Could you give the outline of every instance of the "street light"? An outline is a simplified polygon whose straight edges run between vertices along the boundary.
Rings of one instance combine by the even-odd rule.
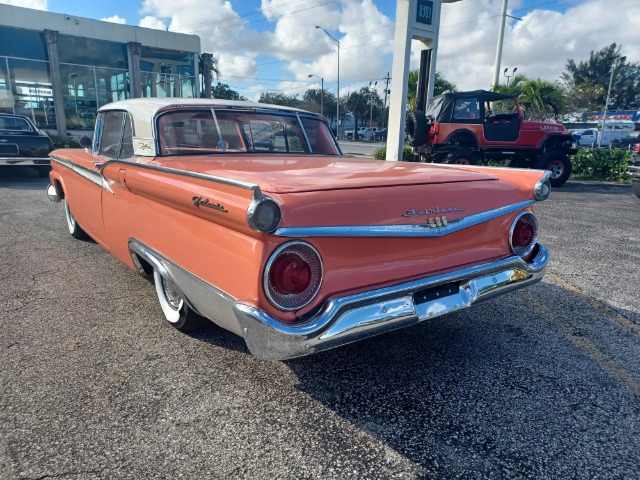
[[[340,116],[339,115],[339,99],[340,69],[340,42],[330,34],[327,30],[320,26],[316,25],[315,28],[323,30],[328,37],[336,44],[337,48],[337,84],[336,107],[336,133],[337,138],[340,138],[339,127]]]
[[[616,67],[625,62],[626,60],[626,56],[623,56],[618,59],[618,61],[614,60],[612,67],[609,85],[606,99],[602,127],[602,131],[599,138],[598,143],[598,147],[601,148],[601,142],[605,132],[606,119],[607,115],[609,100],[614,74]]]
[[[325,115],[323,113],[323,97],[324,95],[323,78],[313,74],[309,74],[308,77],[308,78],[317,77],[315,78],[320,78],[321,82],[321,115]]]
[[[514,77],[517,70],[517,67],[513,68],[511,75],[508,75],[508,73],[509,67],[505,68],[503,73],[504,75],[507,79],[507,87],[509,86],[510,80],[510,79]]]

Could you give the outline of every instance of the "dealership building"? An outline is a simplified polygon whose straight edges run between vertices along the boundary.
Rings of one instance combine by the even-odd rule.
[[[118,24],[0,4],[0,111],[28,116],[41,128],[64,137],[68,134],[78,137],[93,129],[97,109],[108,103],[129,98],[150,97],[199,97],[198,65],[200,49],[200,38],[196,36]]]

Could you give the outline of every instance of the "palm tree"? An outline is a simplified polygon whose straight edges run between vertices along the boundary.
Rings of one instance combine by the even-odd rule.
[[[419,76],[419,70],[416,69],[409,72],[407,96],[407,111],[416,110],[417,94],[417,87]],[[440,71],[436,71],[434,86],[434,96],[441,95],[442,93],[453,92],[457,91],[457,86],[455,83],[448,81]]]
[[[518,102],[525,110],[529,118],[534,119],[543,120],[547,119],[551,116],[557,121],[559,117],[563,112],[565,108],[565,99],[563,90],[559,83],[546,81],[541,79],[530,79],[523,74],[516,74],[508,84],[495,86],[493,90],[500,93],[512,94],[518,98]]]
[[[368,103],[368,97],[360,91],[358,92],[351,92],[347,99],[346,105],[348,109],[352,114],[354,116],[355,122],[354,138],[357,138],[358,132],[358,119],[365,118],[368,111],[369,104]]]

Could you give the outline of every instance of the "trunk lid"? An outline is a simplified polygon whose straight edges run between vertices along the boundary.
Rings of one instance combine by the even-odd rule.
[[[316,191],[374,188],[486,181],[496,181],[497,177],[490,174],[480,173],[449,167],[401,162],[386,162],[374,160],[327,156],[294,156],[290,157],[231,155],[199,157],[166,157],[153,160],[153,164],[257,184],[263,192],[277,194],[311,192]]]

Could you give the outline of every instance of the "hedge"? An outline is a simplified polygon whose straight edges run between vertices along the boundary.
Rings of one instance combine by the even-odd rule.
[[[577,153],[571,157],[573,172],[573,176],[588,179],[606,181],[619,181],[624,179],[627,168],[630,163],[631,156],[629,151],[624,149],[588,149],[579,149]]]
[[[625,180],[625,175],[631,160],[631,155],[629,150],[621,149],[588,149],[579,149],[577,153],[571,157],[573,176],[584,179],[588,179],[604,181],[618,181]],[[375,159],[382,160],[386,159],[386,147],[381,147],[375,151],[373,155]],[[403,153],[404,161],[411,161],[413,157],[411,147],[404,146]],[[490,160],[486,163],[488,165],[501,166],[505,165],[503,161],[494,161]]]
[[[404,145],[403,150],[403,161],[413,161],[413,154],[411,146]],[[386,160],[386,146],[383,146],[375,151],[373,154],[374,159],[382,160]]]

